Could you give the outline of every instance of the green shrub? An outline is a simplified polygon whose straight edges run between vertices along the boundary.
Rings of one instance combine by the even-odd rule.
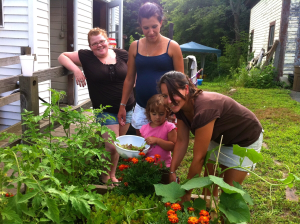
[[[271,88],[276,87],[277,83],[275,79],[277,72],[275,68],[271,65],[266,66],[264,69],[254,67],[249,71],[248,72],[244,63],[243,65],[239,67],[236,71],[231,71],[234,76],[235,81],[235,85],[248,88],[256,88],[260,89]]]
[[[131,223],[156,223],[161,217],[161,211],[164,210],[164,206],[155,195],[155,194],[145,197],[132,194],[128,196],[121,195],[121,196],[114,193],[108,193],[103,196],[102,201],[108,209],[106,210],[99,210],[91,214],[91,223],[99,224],[106,223],[112,224]]]

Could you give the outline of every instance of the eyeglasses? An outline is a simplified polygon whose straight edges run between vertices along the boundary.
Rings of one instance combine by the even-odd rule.
[[[99,44],[102,45],[107,41],[105,40],[101,40],[101,41],[97,43],[94,43],[90,46],[95,47],[99,45]]]

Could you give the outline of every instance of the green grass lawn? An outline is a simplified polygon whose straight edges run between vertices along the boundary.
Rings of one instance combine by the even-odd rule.
[[[201,87],[204,90],[217,92],[228,95],[255,113],[262,125],[264,130],[264,146],[261,151],[265,160],[257,164],[255,172],[270,182],[275,183],[271,178],[285,178],[289,170],[299,177],[300,165],[300,103],[291,99],[289,90],[283,89],[268,89],[236,88],[237,91],[233,93],[228,93],[231,88],[227,83],[212,83],[204,81]],[[253,175],[251,175],[244,181],[243,186],[250,194],[254,201],[254,205],[250,207],[251,215],[251,223],[300,223],[300,202],[290,201],[286,200],[286,187],[272,187],[272,203],[270,197],[270,186]],[[188,151],[178,171],[182,181],[186,179],[189,166],[192,160],[193,137],[191,139]],[[296,194],[300,199],[300,182],[293,187],[296,189]]]

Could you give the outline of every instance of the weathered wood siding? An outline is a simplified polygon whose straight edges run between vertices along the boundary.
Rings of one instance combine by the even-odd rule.
[[[87,39],[87,35],[90,29],[92,28],[93,24],[93,1],[91,0],[77,0],[77,15],[73,15],[77,20],[76,34],[75,37],[77,35],[76,45],[76,50],[85,49],[89,49],[88,41]],[[89,99],[89,95],[87,87],[81,87],[77,86],[78,94],[78,101],[76,105],[77,105],[83,102],[88,99]]]
[[[274,41],[279,38],[280,24],[281,18],[282,4],[282,0],[260,0],[251,10],[250,19],[250,23],[249,34],[253,29],[254,31],[253,46],[254,56],[258,55],[261,49],[264,48],[267,52],[268,46],[267,48],[268,43],[269,31],[270,23],[275,21]]]
[[[60,65],[57,60],[58,56],[63,52],[67,51],[67,0],[50,0],[50,24],[51,22],[50,31],[50,41],[51,63],[51,67],[55,67]],[[59,91],[63,91],[67,92],[67,87],[68,89],[67,83],[68,77],[62,77],[51,80],[51,88]],[[67,96],[60,102],[67,103]]]
[[[299,53],[300,49],[300,18],[300,0],[291,0],[290,8],[289,25],[288,23],[287,37],[286,48],[284,60],[283,74],[292,74],[294,71],[294,65],[300,65],[300,58],[298,58]]]
[[[49,4],[48,0],[37,0],[34,5],[31,0],[3,0],[4,27],[0,27],[0,57],[2,58],[20,55],[20,48],[30,46],[33,53],[37,54],[38,61],[35,64],[35,70],[49,68],[50,63],[49,58]],[[0,131],[20,121],[21,120],[20,111],[20,102],[18,101],[0,108]],[[21,64],[0,67],[0,79],[21,74]],[[50,100],[50,94],[48,89],[51,85],[49,80],[39,84],[39,96],[48,101]],[[40,103],[40,111],[42,114],[44,108]],[[8,96],[11,92],[5,93],[0,95],[1,96]]]

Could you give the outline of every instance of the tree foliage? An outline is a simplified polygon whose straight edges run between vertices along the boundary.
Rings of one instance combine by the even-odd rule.
[[[229,45],[239,41],[240,35],[236,34],[243,32],[249,33],[249,22],[250,10],[245,7],[244,0],[149,0],[150,2],[154,2],[162,6],[165,14],[164,27],[163,25],[162,31],[163,35],[167,36],[169,23],[174,23],[174,34],[173,39],[180,44],[186,43],[192,41],[211,47],[221,49],[223,53]],[[136,39],[139,37],[134,32],[140,32],[138,22],[138,8],[148,0],[125,0],[124,5],[124,32],[128,37],[131,35]],[[217,74],[216,69],[216,56],[210,55],[206,57],[205,73],[210,75],[213,73]],[[228,67],[235,67],[241,55],[246,59],[245,50],[237,51],[238,53],[232,65],[228,65]],[[226,45],[222,38],[226,37]],[[129,38],[128,39],[127,46],[129,42]]]

